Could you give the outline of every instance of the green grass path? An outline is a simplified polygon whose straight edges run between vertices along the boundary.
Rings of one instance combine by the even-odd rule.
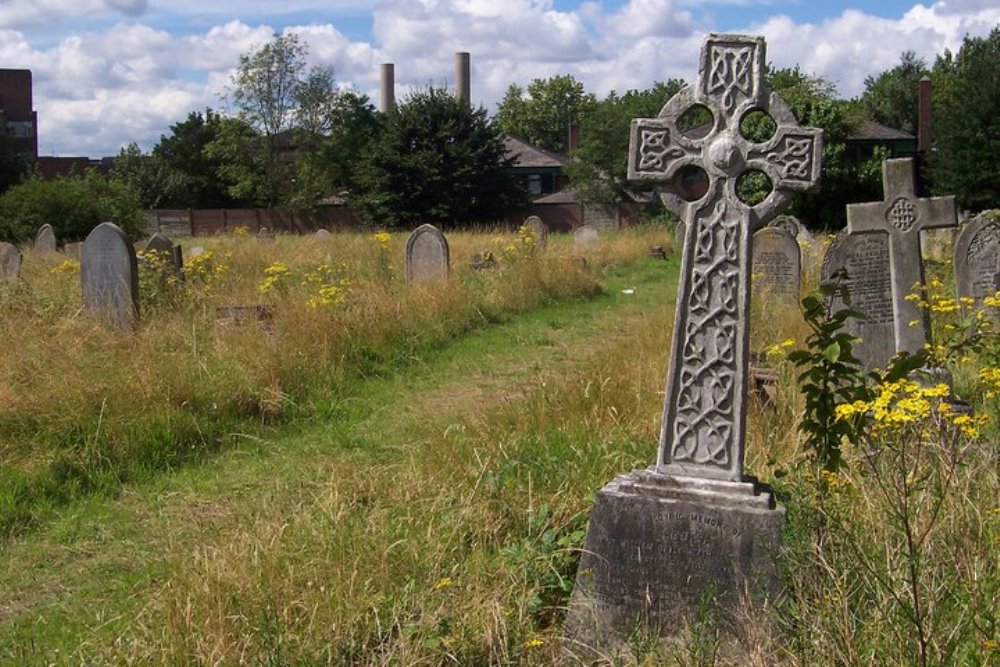
[[[677,272],[676,258],[663,263],[644,259],[632,266],[617,269],[602,278],[606,294],[587,300],[555,304],[513,317],[506,323],[475,331],[448,345],[421,355],[385,377],[359,380],[348,398],[320,409],[315,417],[284,428],[265,440],[247,436],[240,445],[208,461],[124,488],[116,499],[91,498],[63,508],[38,530],[0,545],[0,663],[80,662],[80,646],[98,647],[114,640],[131,624],[158,622],[136,616],[167,582],[168,575],[200,549],[224,548],[229,535],[263,522],[292,516],[315,497],[346,464],[361,467],[405,462],[407,445],[428,431],[460,422],[470,409],[484,411],[522,396],[546,378],[574,372],[607,346],[627,345],[634,324],[655,309],[672,308]]]

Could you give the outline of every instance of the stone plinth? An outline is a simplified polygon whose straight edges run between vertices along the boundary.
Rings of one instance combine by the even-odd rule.
[[[722,623],[733,622],[748,593],[756,601],[780,594],[779,570],[776,561],[786,509],[776,504],[769,488],[751,481],[738,483],[663,475],[650,468],[622,475],[611,481],[597,494],[566,627],[566,650],[582,658],[606,655],[635,631],[653,636],[678,635],[686,624],[705,608],[715,608]]]

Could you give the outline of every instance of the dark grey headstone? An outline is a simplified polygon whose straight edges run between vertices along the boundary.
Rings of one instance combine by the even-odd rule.
[[[575,247],[579,250],[587,250],[597,248],[600,244],[600,234],[598,228],[588,225],[584,225],[577,229],[573,235]]]
[[[953,263],[957,293],[961,297],[970,297],[976,300],[976,308],[981,306],[983,297],[995,295],[1000,288],[1000,210],[982,212],[963,227],[955,243]]]
[[[181,247],[175,244],[168,238],[156,232],[147,242],[143,249],[145,254],[155,253],[165,262],[164,269],[176,275],[181,275],[183,270],[183,256]]]
[[[49,223],[45,223],[37,230],[34,241],[34,251],[41,254],[52,253],[56,252],[57,248],[57,242],[53,227]]]
[[[88,236],[82,248],[80,272],[84,307],[107,321],[113,327],[119,329],[133,329],[138,325],[139,305],[139,291],[136,252],[123,231],[112,223],[106,222],[98,225]]]
[[[867,318],[863,321],[852,318],[847,320],[846,329],[862,341],[854,350],[856,357],[864,363],[866,369],[883,368],[895,354],[893,297],[889,261],[889,243],[887,234],[850,235],[844,229],[837,235],[826,251],[821,270],[821,284],[834,283],[846,286],[849,296],[851,309],[862,312]],[[834,312],[848,306],[838,296],[833,298],[830,306]]]
[[[753,247],[753,267],[752,271],[754,297],[776,298],[786,301],[797,301],[800,295],[801,285],[801,252],[795,237],[780,227],[765,227],[754,234]]]
[[[534,240],[537,248],[541,250],[547,246],[548,228],[539,216],[532,215],[527,218],[523,224],[524,229],[529,233]]]
[[[0,242],[0,282],[14,282],[20,279],[21,253],[17,247],[7,242]]]
[[[405,251],[405,261],[406,279],[408,284],[414,284],[429,281],[446,279],[449,273],[450,259],[449,247],[446,238],[434,225],[424,224],[413,231],[407,241]]]

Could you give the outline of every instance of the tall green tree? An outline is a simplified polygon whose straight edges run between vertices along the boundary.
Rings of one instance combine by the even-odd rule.
[[[209,108],[203,112],[191,112],[186,119],[172,125],[168,135],[162,135],[151,153],[155,159],[166,165],[173,177],[182,180],[181,185],[166,192],[160,205],[166,208],[214,208],[237,207],[247,203],[233,197],[228,191],[227,184],[219,175],[223,165],[220,159],[212,157],[205,149],[220,138],[226,120],[218,113]]]
[[[932,76],[934,87],[934,149],[929,157],[934,192],[956,195],[960,204],[975,211],[1000,206],[1000,115],[997,111],[1000,107],[1000,27],[996,27],[986,38],[966,37],[957,54],[946,52],[936,60]]]
[[[682,80],[672,79],[667,82],[657,82],[650,88],[642,91],[630,90],[622,94],[613,91],[584,111],[579,121],[580,133],[579,145],[566,169],[575,192],[580,199],[585,202],[610,203],[621,197],[626,191],[635,190],[638,186],[627,182],[628,149],[631,119],[655,117],[662,107],[684,84]]]
[[[357,165],[357,174],[350,201],[361,210],[369,222],[380,226],[402,228],[428,222],[447,227],[465,223],[490,221],[499,218],[507,204],[519,203],[521,194],[512,175],[500,132],[488,118],[483,108],[471,109],[444,89],[431,88],[411,94],[392,112],[384,115],[381,126]]]
[[[585,92],[583,84],[570,75],[559,75],[546,79],[534,79],[528,85],[526,91],[514,83],[509,87],[495,114],[495,121],[502,132],[519,137],[538,147],[557,152],[566,152],[568,147],[568,130],[571,123],[580,121],[596,104],[595,95]]]
[[[916,135],[918,127],[918,94],[919,82],[922,77],[929,74],[927,64],[912,51],[906,51],[901,56],[900,63],[894,67],[877,75],[870,75],[865,80],[865,91],[861,97],[862,108],[868,117],[880,123]]]
[[[189,185],[189,181],[184,174],[173,169],[159,156],[143,152],[135,142],[121,150],[114,163],[110,177],[122,183],[135,193],[142,208],[152,209],[165,207],[174,200],[183,197]]]

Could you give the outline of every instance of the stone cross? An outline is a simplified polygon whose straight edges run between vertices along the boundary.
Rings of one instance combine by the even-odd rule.
[[[929,325],[924,312],[915,301],[906,299],[907,295],[923,285],[924,279],[920,245],[920,230],[957,226],[958,222],[955,196],[916,198],[913,180],[913,158],[885,160],[882,165],[884,200],[880,202],[847,205],[847,229],[850,234],[869,233],[883,233],[889,236],[889,266],[891,278],[896,353],[903,351],[913,353],[922,349],[929,336]]]
[[[650,180],[658,183],[663,203],[684,221],[686,230],[658,464],[659,471],[670,475],[742,481],[749,336],[750,277],[753,233],[777,215],[795,193],[815,188],[819,181],[823,131],[799,126],[788,105],[764,85],[765,44],[762,38],[730,35],[710,35],[702,48],[698,80],[669,99],[657,118],[632,120],[628,172],[629,180]],[[753,169],[769,177],[772,188],[765,200],[752,207],[737,197],[736,180]],[[702,168],[710,182],[706,193],[697,200],[687,201],[667,186],[681,171]],[[778,126],[772,137],[761,144],[743,137],[739,128],[745,115],[756,110],[768,113]],[[678,128],[678,119],[696,104],[707,108],[714,116],[708,134],[687,138]]]

